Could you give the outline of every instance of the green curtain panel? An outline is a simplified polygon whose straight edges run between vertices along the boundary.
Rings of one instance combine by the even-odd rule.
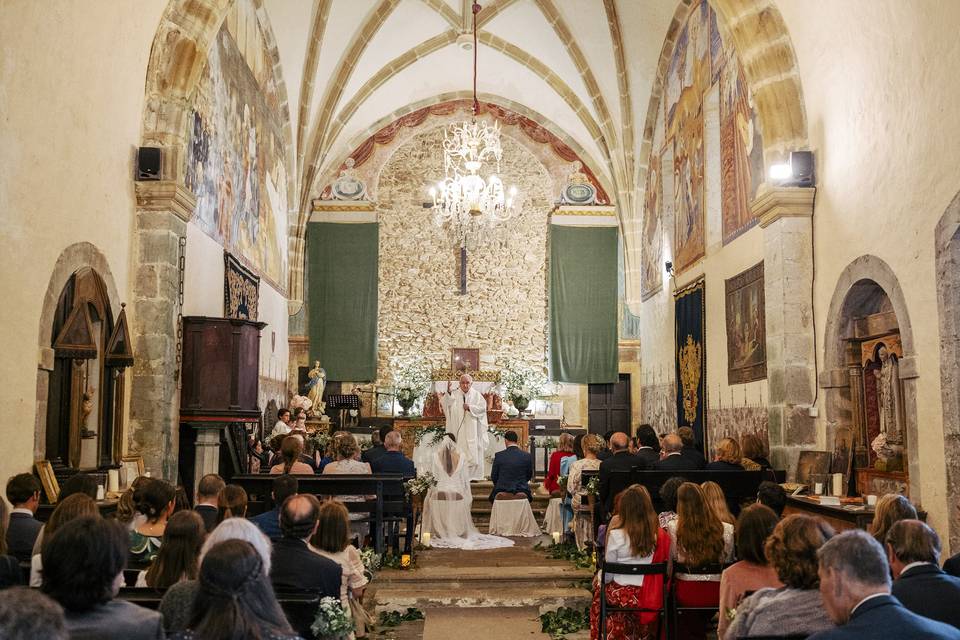
[[[378,294],[378,224],[309,223],[307,235],[307,258],[309,274],[309,320],[310,366],[318,359],[331,381],[371,381],[376,379]]]
[[[550,331],[549,338],[551,379],[559,382],[582,383],[615,383],[618,379],[617,297],[617,229],[613,227],[579,227],[552,225],[550,229],[550,286],[549,297]]]

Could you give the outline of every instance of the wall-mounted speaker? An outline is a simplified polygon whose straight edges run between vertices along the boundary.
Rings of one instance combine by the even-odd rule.
[[[807,187],[811,187],[815,185],[814,166],[814,154],[810,151],[790,151],[790,164],[792,176],[791,182],[792,186]]]
[[[139,147],[137,155],[136,180],[142,181],[161,180],[162,153],[160,147]]]

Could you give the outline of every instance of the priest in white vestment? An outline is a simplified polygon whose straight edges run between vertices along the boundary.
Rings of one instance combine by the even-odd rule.
[[[482,394],[472,387],[472,376],[465,374],[460,377],[458,389],[453,390],[452,382],[448,383],[448,393],[440,397],[446,421],[446,431],[455,435],[458,448],[467,461],[466,471],[470,480],[484,480],[485,452],[489,441],[486,402]]]

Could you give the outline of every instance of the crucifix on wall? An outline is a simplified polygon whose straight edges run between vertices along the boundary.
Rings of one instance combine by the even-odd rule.
[[[461,245],[457,250],[457,272],[459,287],[458,295],[467,295],[467,249],[465,245]]]

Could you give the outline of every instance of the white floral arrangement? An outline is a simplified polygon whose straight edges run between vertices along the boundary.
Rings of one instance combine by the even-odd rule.
[[[546,376],[539,370],[519,362],[511,361],[506,364],[501,372],[501,382],[505,390],[505,397],[513,402],[518,398],[523,398],[529,401],[543,395],[548,384]]]
[[[559,449],[559,438],[551,436],[534,436],[533,438],[535,446],[539,449],[545,449],[548,451]]]
[[[401,406],[406,405],[410,406],[426,394],[433,382],[432,375],[432,369],[424,357],[396,356],[390,359],[396,397]]]
[[[487,430],[488,434],[498,439],[498,440],[502,440],[507,430],[502,428],[497,427],[489,424]]]
[[[588,495],[598,496],[599,492],[599,477],[594,475],[587,483],[584,488],[585,493]]]
[[[331,441],[332,436],[327,432],[316,431],[316,433],[309,437],[309,439],[312,443],[315,451],[319,451],[324,456]]]
[[[289,404],[289,409],[293,414],[296,409],[303,409],[304,411],[308,411],[313,407],[313,402],[308,397],[299,395],[294,395]]]
[[[365,571],[370,574],[371,578],[382,567],[382,555],[378,553],[372,548],[367,547],[362,549],[360,553],[361,560],[364,566]]]
[[[871,443],[871,447],[879,459],[886,460],[893,456],[893,450],[887,442],[887,437],[885,433],[880,433]]]
[[[327,596],[321,599],[311,628],[316,638],[344,638],[354,631],[354,623],[351,613],[344,609],[340,599]]]
[[[432,473],[426,472],[405,482],[404,485],[406,493],[411,496],[419,496],[424,495],[428,492],[430,488],[437,486],[438,482]]]
[[[434,446],[440,443],[446,434],[446,427],[442,424],[438,424],[425,427],[418,428],[415,432],[414,438],[416,447],[421,446],[424,438],[428,438],[426,443],[430,446]]]

